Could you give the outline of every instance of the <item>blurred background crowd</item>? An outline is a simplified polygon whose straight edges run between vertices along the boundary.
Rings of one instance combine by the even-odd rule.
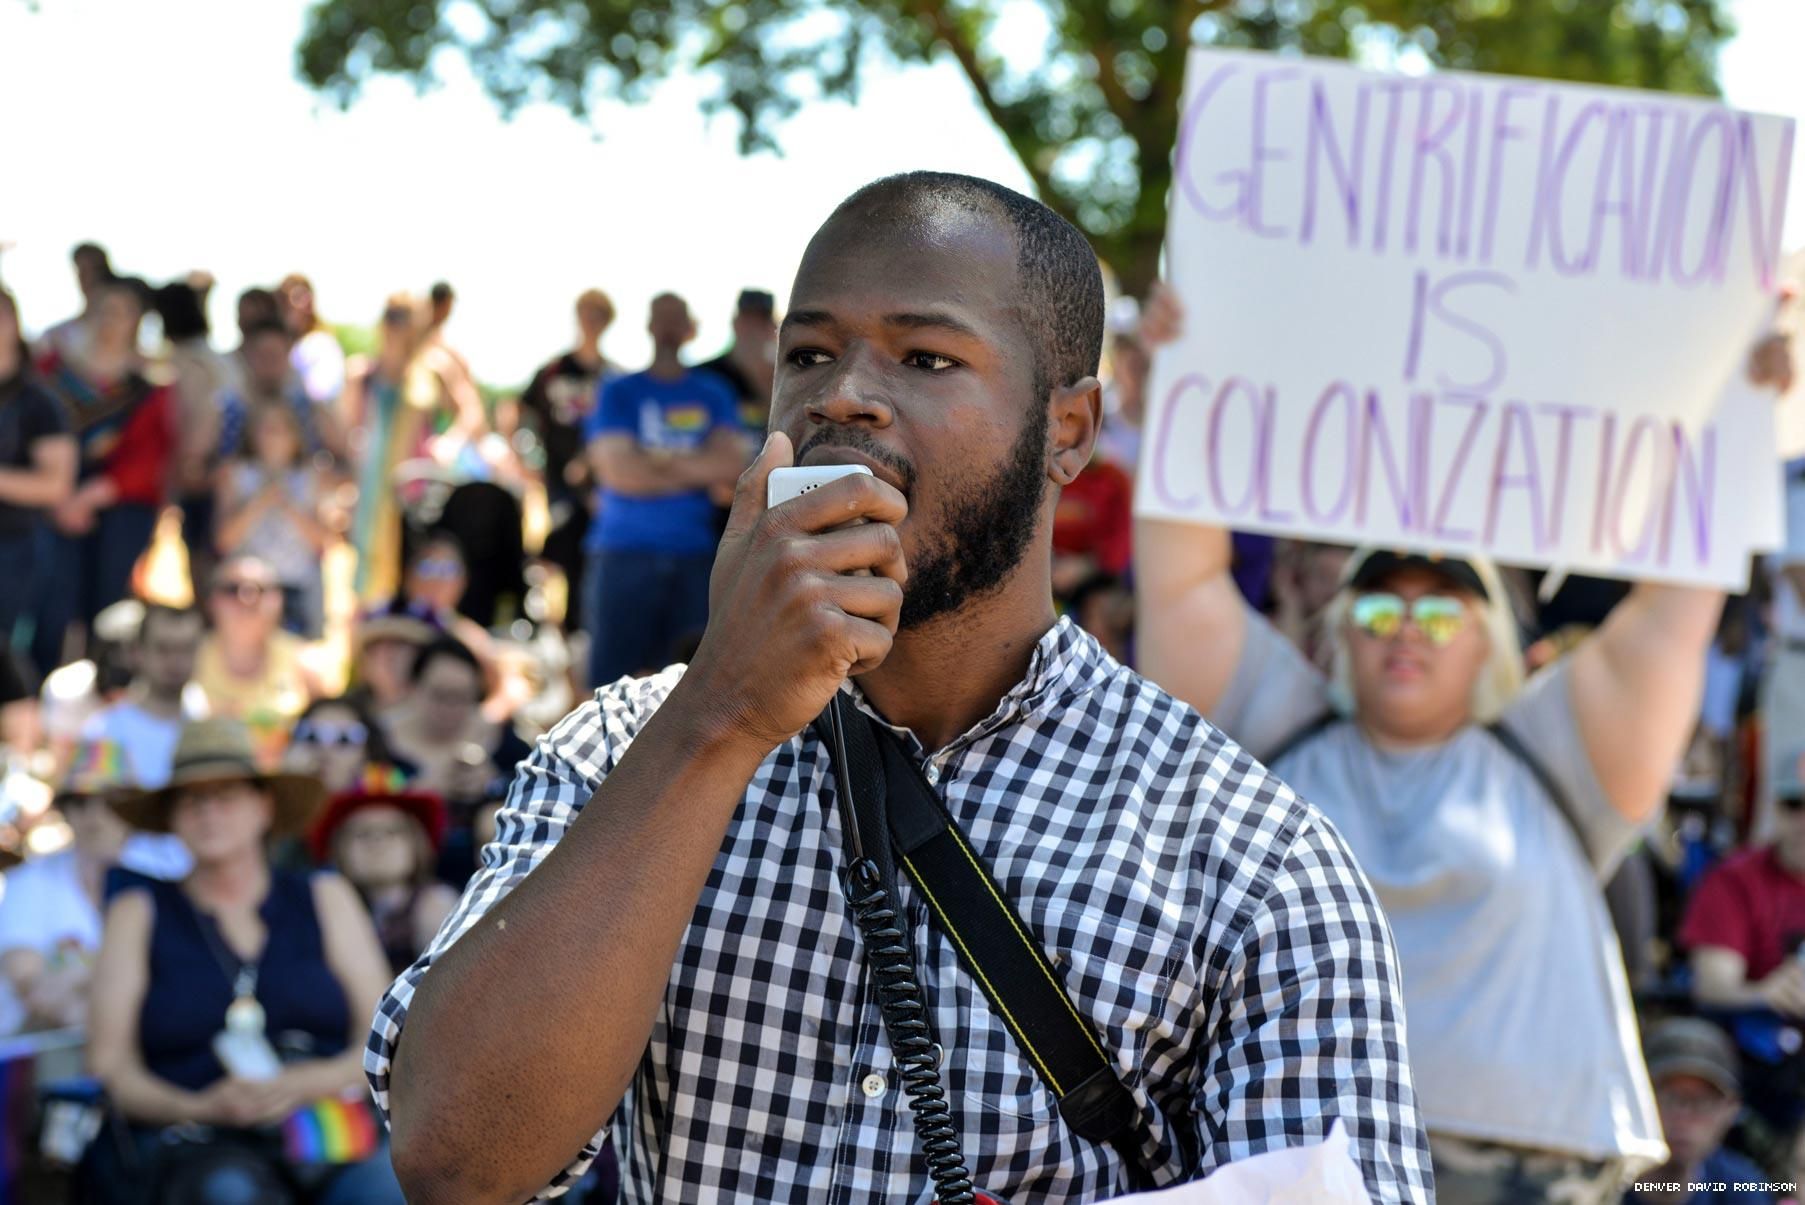
[[[16,1074],[6,1116],[9,1166],[40,1177],[85,1146],[104,1088],[127,1135],[161,1134],[176,1117],[136,1077],[203,1093],[223,1072],[207,1050],[218,1016],[183,1035],[155,1032],[148,1008],[224,1012],[234,999],[228,933],[234,871],[251,857],[280,885],[332,866],[351,887],[363,924],[323,899],[260,920],[301,928],[326,1010],[298,1002],[297,1031],[326,1075],[313,1090],[357,1108],[359,1033],[384,976],[418,956],[473,871],[518,760],[592,685],[687,658],[706,618],[708,568],[733,482],[765,426],[779,313],[771,292],[745,289],[732,316],[733,341],[712,360],[689,355],[694,323],[682,298],[661,294],[646,314],[654,362],[631,372],[603,354],[615,310],[600,289],[573,300],[573,335],[518,394],[485,397],[469,364],[442,332],[457,296],[448,284],[387,300],[374,353],[347,356],[299,274],[237,297],[238,330],[218,340],[204,323],[206,276],[152,285],[119,271],[100,245],[82,244],[71,258],[88,306],[26,341],[16,298],[0,292],[0,637],[0,725],[5,771],[0,837],[0,1012]],[[1796,1181],[1805,1143],[1805,817],[1805,523],[1794,520],[1790,550],[1756,567],[1752,590],[1728,606],[1709,657],[1704,707],[1661,823],[1628,856],[1607,887],[1670,1145],[1690,1164]],[[1132,493],[1151,343],[1131,298],[1110,309],[1103,441],[1057,508],[1054,575],[1058,607],[1125,663],[1135,663]],[[1328,654],[1322,619],[1346,577],[1348,549],[1234,533],[1232,577],[1246,604],[1317,664]],[[1547,592],[1533,575],[1505,570],[1504,580],[1528,665],[1552,664],[1605,620],[1628,587],[1576,577]],[[102,956],[102,912],[122,888],[222,876],[220,908],[169,908],[139,941],[137,961]],[[209,741],[229,783],[313,783],[304,803],[236,820],[202,789]],[[45,1073],[102,1036],[101,1011],[122,1018],[98,1083]],[[272,1125],[304,1102],[219,1103],[219,1126]],[[335,923],[369,947],[364,981],[331,958]],[[1805,511],[1805,473],[1790,478],[1794,515]]]
[[[686,659],[706,620],[708,568],[733,481],[763,433],[782,301],[744,256],[765,247],[789,269],[821,206],[797,205],[803,179],[822,203],[879,174],[937,122],[925,159],[1032,190],[1090,235],[1124,295],[1109,308],[1102,439],[1093,462],[1059,500],[1053,578],[1059,608],[1124,663],[1137,665],[1134,483],[1154,331],[1136,300],[1156,279],[1185,47],[1193,42],[1347,57],[1411,71],[1436,65],[1715,93],[1720,46],[1771,81],[1736,103],[1797,110],[1797,45],[1732,34],[1728,0],[1439,4],[922,3],[907,21],[886,1],[829,5],[601,6],[570,22],[547,2],[481,9],[475,30],[404,4],[228,5],[186,10],[206,36],[176,38],[161,6],[118,6],[114,37],[95,38],[83,6],[45,3],[42,15],[0,12],[0,96],[58,121],[17,122],[16,162],[60,162],[77,187],[16,190],[6,211],[23,241],[0,277],[0,1181],[0,1201],[398,1201],[358,1065],[374,999],[429,941],[479,861],[517,761],[596,684]],[[1805,1172],[1805,463],[1787,474],[1788,543],[1727,606],[1707,656],[1702,711],[1665,803],[1604,886],[1636,1015],[1615,1034],[1650,1075],[1671,1159],[1633,1201],[1767,1202],[1786,1192],[1661,1190],[1670,1181],[1797,1183]],[[1312,665],[1328,669],[1350,549],[1234,532],[1229,563],[1241,600]],[[1627,584],[1504,570],[1500,588],[1527,665],[1556,666],[1624,601]],[[213,115],[208,204],[155,205],[173,137],[124,138],[117,104],[83,107],[97,75],[137,98],[147,124],[183,129],[168,97]],[[481,96],[572,105],[602,70],[627,101],[641,76],[680,85],[594,145],[584,130],[489,121]],[[69,291],[44,230],[142,249],[206,246],[220,272],[315,266],[222,296],[211,274],[117,262],[101,242],[73,247]],[[374,306],[331,287],[441,254],[486,269],[467,296],[426,276]],[[248,1077],[216,1038],[266,1032],[283,1073]],[[460,51],[473,63],[436,101],[384,89],[384,73],[424,82]],[[320,117],[269,82],[346,97],[372,89],[359,116]],[[846,13],[813,56],[784,38],[824,6]],[[698,102],[742,115],[741,142],[686,127]],[[724,186],[737,149],[770,145],[782,119],[793,158],[752,163]],[[696,278],[679,253],[711,266],[706,314],[661,287]],[[568,1200],[613,1200],[608,1158]],[[595,263],[630,309],[571,277]],[[893,57],[887,73],[859,63],[877,45]],[[1793,17],[1792,0],[1741,6]]]

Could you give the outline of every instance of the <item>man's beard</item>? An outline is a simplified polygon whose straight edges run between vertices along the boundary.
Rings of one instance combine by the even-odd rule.
[[[898,627],[906,631],[958,610],[973,599],[998,589],[1021,563],[1033,539],[1047,485],[1046,450],[1049,421],[1044,406],[1034,405],[1007,462],[986,480],[948,489],[942,530],[934,544],[922,547],[910,562]],[[908,489],[917,478],[912,464],[877,444],[862,429],[826,427],[802,445],[797,461],[817,446],[839,446],[857,450],[893,470]]]

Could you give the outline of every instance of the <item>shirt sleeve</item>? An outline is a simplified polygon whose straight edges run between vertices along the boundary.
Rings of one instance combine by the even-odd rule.
[[[630,384],[623,378],[604,382],[600,385],[597,404],[583,424],[585,440],[592,440],[604,434],[636,434],[638,430],[638,415]]]
[[[1739,887],[1728,864],[1720,864],[1705,875],[1689,903],[1677,939],[1678,946],[1689,951],[1702,946],[1718,947],[1735,951],[1749,963],[1755,962],[1756,942],[1751,904]]]
[[[1326,677],[1261,615],[1245,605],[1246,629],[1242,653],[1229,686],[1207,719],[1259,761],[1268,762],[1290,737],[1330,711]],[[1196,656],[1211,656],[1209,650],[1199,645]]]
[[[1378,900],[1350,853],[1326,820],[1309,811],[1292,839],[1261,873],[1269,881],[1265,892],[1250,893],[1248,912],[1218,980],[1209,1059],[1201,1068],[1193,1099],[1202,1155],[1200,1174],[1259,1153],[1324,1141],[1336,1121],[1342,1122],[1372,1198],[1377,1205],[1432,1202],[1430,1158],[1409,1069],[1398,957]]]
[[[624,682],[599,692],[595,699],[570,714],[540,741],[532,756],[518,766],[506,801],[497,815],[497,837],[482,852],[480,867],[427,951],[395,981],[378,1005],[364,1055],[364,1070],[385,1125],[389,1123],[389,1089],[392,1064],[415,992],[435,961],[524,880],[557,845],[610,772],[639,729],[681,674],[681,666],[650,678]],[[558,1174],[536,1199],[558,1196],[582,1177],[603,1146],[607,1128],[598,1132],[564,1171]]]
[[[1584,746],[1572,704],[1571,658],[1564,658],[1532,678],[1502,716],[1502,723],[1513,732],[1560,791],[1554,805],[1564,809],[1601,881],[1609,878],[1646,826],[1632,823],[1613,807]]]
[[[174,450],[174,429],[172,424],[175,414],[172,391],[166,386],[158,386],[153,393],[126,422],[117,446],[107,459],[104,471],[114,484],[120,501],[145,504],[160,504],[164,496],[167,467]]]
[[[67,417],[61,405],[53,398],[33,387],[27,393],[28,404],[22,416],[22,430],[24,442],[28,447],[43,439],[70,434],[71,430]]]

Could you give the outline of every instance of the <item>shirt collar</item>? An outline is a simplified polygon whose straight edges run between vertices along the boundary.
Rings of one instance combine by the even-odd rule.
[[[1025,677],[1002,696],[993,712],[936,753],[936,757],[968,746],[1012,722],[1043,711],[1094,686],[1109,674],[1108,657],[1096,640],[1066,616],[1061,616],[1036,643]],[[901,737],[916,756],[927,756],[927,752],[912,731],[894,725],[876,711],[856,684],[850,681],[843,687],[860,709]]]

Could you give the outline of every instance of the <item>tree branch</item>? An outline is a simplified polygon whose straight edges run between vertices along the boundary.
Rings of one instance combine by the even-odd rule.
[[[948,47],[964,72],[987,114],[1009,142],[1045,202],[1072,221],[1062,199],[1057,197],[1050,173],[1025,150],[1013,113],[997,97],[979,59],[975,48],[943,11],[944,6],[936,0],[912,0],[911,5],[917,16],[931,26],[937,38]]]

